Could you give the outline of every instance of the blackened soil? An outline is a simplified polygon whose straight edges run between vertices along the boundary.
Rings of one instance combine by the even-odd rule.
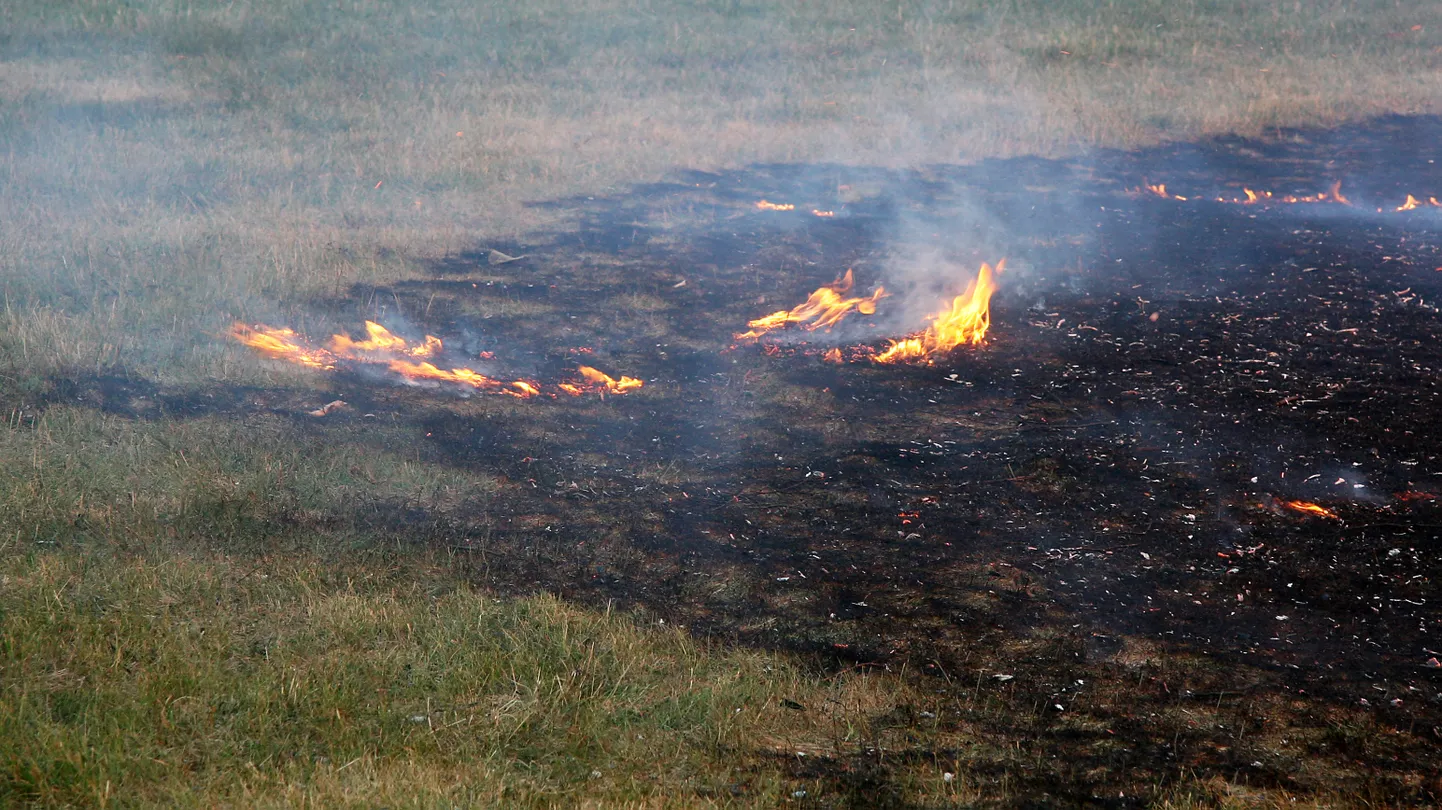
[[[1280,132],[1263,142],[1232,139],[1059,161],[1024,159],[900,172],[841,166],[767,166],[716,174],[694,172],[613,197],[548,202],[575,215],[572,228],[435,262],[434,275],[381,290],[359,289],[317,306],[350,313],[356,300],[389,300],[430,333],[467,338],[534,373],[553,373],[581,361],[648,380],[633,396],[521,402],[336,379],[344,398],[365,404],[307,428],[337,432],[369,410],[401,420],[424,461],[491,473],[504,489],[487,507],[387,527],[470,554],[488,585],[642,609],[711,637],[811,654],[822,668],[893,667],[934,675],[939,689],[991,693],[1023,722],[1036,767],[970,764],[1042,802],[1083,803],[1184,773],[1291,791],[1363,789],[1382,803],[1437,800],[1435,745],[1442,721],[1442,625],[1434,591],[1442,568],[1442,318],[1442,207],[1395,212],[1406,196],[1442,196],[1442,120],[1395,117],[1333,132]],[[902,272],[929,250],[965,268],[1008,256],[988,342],[924,368],[822,363],[817,349],[885,341],[887,307],[843,333],[791,335],[769,349],[733,341],[748,319],[800,302],[815,287],[854,267],[859,288],[960,288],[966,278]],[[149,390],[136,381],[74,381],[64,397],[147,416],[252,408],[298,398],[295,392],[200,395]],[[1162,725],[1159,707],[1234,707],[1242,732]],[[1243,188],[1306,196],[1339,182],[1350,203],[1233,205]],[[1314,742],[1296,751],[1261,733],[1278,727]],[[1017,733],[1004,715],[966,720],[995,734]],[[1285,502],[1314,501],[1335,517],[1306,515]],[[761,198],[796,205],[789,213],[756,210]],[[1091,732],[1063,721],[1070,711],[1096,721]],[[1187,201],[1135,191],[1156,182]],[[492,264],[489,249],[527,258]],[[1296,763],[1328,762],[1322,777]]]

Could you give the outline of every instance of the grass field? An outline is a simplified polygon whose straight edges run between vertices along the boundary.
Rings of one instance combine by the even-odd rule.
[[[948,727],[915,744],[959,752],[951,761],[896,761],[877,771],[853,764],[889,741],[896,713],[930,711],[927,692],[904,673],[823,672],[780,653],[730,650],[642,616],[601,614],[544,596],[499,600],[479,587],[473,566],[367,525],[364,506],[378,497],[430,514],[505,495],[494,480],[365,442],[336,445],[308,439],[282,420],[243,424],[225,418],[132,420],[55,399],[57,382],[83,375],[133,374],[163,385],[286,385],[304,374],[262,362],[223,336],[233,320],[307,326],[313,297],[420,274],[420,262],[566,225],[566,211],[527,204],[578,195],[617,193],[675,170],[776,161],[898,166],[1085,150],[1442,109],[1442,7],[1405,2],[1192,0],[945,2],[448,3],[15,0],[0,11],[0,514],[0,804],[88,805],[771,805],[827,790],[844,802],[1005,803],[1017,795],[957,762],[1022,758],[980,732]],[[1366,796],[1250,794],[1201,779],[1156,787],[1153,804],[1178,807],[1365,803]],[[797,776],[807,756],[845,765],[846,778]],[[1005,707],[986,703],[964,707],[978,726],[995,726]],[[1369,740],[1373,730],[1332,717],[1332,732]]]

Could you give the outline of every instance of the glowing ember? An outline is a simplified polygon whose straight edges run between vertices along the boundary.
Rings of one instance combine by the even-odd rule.
[[[814,216],[821,217],[834,217],[834,212],[829,210],[825,210],[813,209],[812,212]]]
[[[624,376],[617,380],[602,372],[592,367],[586,366],[580,366],[578,370],[584,379],[606,393],[617,394],[623,394],[629,391],[641,388],[644,383],[640,379]]]
[[[330,370],[335,368],[337,358],[328,351],[306,347],[303,339],[294,330],[287,328],[274,328],[259,324],[253,327],[237,323],[232,326],[231,335],[240,342],[272,358],[284,360],[312,368]]]
[[[751,331],[734,335],[736,340],[757,339],[766,333],[793,323],[799,324],[808,331],[824,328],[828,330],[842,320],[853,310],[869,315],[875,312],[877,302],[887,294],[879,285],[870,297],[844,297],[852,288],[854,282],[852,270],[848,270],[842,277],[812,293],[805,302],[789,310],[783,310],[748,322]]]
[[[1004,258],[994,269],[988,264],[983,264],[977,277],[967,288],[965,292],[954,299],[949,310],[938,314],[932,325],[919,335],[893,342],[887,350],[875,356],[874,360],[879,363],[930,362],[937,356],[964,344],[979,344],[984,338],[990,323],[989,302],[997,287],[994,277],[1005,269]]]
[[[1282,500],[1281,504],[1290,509],[1307,514],[1334,519],[1339,519],[1335,512],[1319,505],[1315,503],[1298,500]]]
[[[761,210],[778,211],[791,211],[795,209],[795,205],[787,203],[780,204],[772,203],[764,199],[756,202],[756,207]]]
[[[823,362],[834,363],[843,363],[844,361],[840,348],[832,348],[823,354],[822,357]]]

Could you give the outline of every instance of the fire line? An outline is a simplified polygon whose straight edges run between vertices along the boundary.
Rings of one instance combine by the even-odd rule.
[[[481,392],[501,394],[523,399],[541,396],[555,398],[556,394],[541,383],[524,379],[508,380],[496,378],[467,367],[442,368],[429,360],[442,352],[445,346],[440,338],[427,334],[421,343],[413,344],[377,323],[366,321],[367,339],[358,341],[344,334],[333,335],[327,348],[315,348],[293,329],[235,323],[229,332],[233,338],[266,356],[317,370],[333,371],[345,364],[353,366],[380,366],[410,382],[432,382],[456,384]],[[590,366],[579,366],[580,380],[554,384],[554,390],[573,396],[594,393],[620,395],[641,388],[643,380],[627,376],[616,379]]]
[[[1198,200],[1240,205],[1301,204],[1330,203],[1349,206],[1354,203],[1341,192],[1341,180],[1333,183],[1328,190],[1309,195],[1275,194],[1271,191],[1243,188],[1241,197],[1230,197],[1218,196],[1210,198],[1195,196],[1191,197],[1174,194],[1168,190],[1165,184],[1143,183],[1141,188],[1131,189],[1131,193],[1138,194],[1145,192],[1160,198],[1179,201]],[[1389,210],[1396,212],[1412,211],[1426,207],[1442,208],[1442,202],[1435,196],[1420,197],[1407,193],[1403,202]],[[1383,207],[1376,210],[1383,211]]]

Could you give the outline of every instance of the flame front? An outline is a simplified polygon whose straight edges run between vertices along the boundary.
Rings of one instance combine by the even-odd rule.
[[[585,381],[590,384],[590,390],[594,390],[612,394],[623,394],[633,390],[641,388],[644,384],[642,380],[624,375],[618,380],[592,367],[582,365],[578,370]],[[587,389],[579,386],[572,386],[581,389],[573,393],[582,393]]]
[[[353,366],[383,365],[389,371],[409,381],[430,381],[462,385],[475,390],[523,398],[557,395],[545,390],[541,383],[524,379],[508,380],[496,378],[467,367],[444,368],[426,359],[439,355],[445,346],[440,338],[428,334],[422,343],[415,345],[391,332],[378,323],[367,321],[365,326],[368,337],[360,342],[342,334],[332,335],[328,349],[311,347],[305,338],[289,328],[274,328],[259,324],[253,327],[238,323],[231,327],[231,337],[269,357],[320,370],[335,370],[343,363]],[[560,383],[554,387],[573,396],[593,392],[623,394],[643,386],[642,380],[624,376],[617,380],[593,368],[582,366],[580,372],[584,383]]]
[[[236,322],[232,327],[231,334],[235,339],[272,358],[284,360],[315,369],[330,370],[335,369],[337,358],[331,352],[306,346],[302,337],[290,328],[272,328],[260,323],[253,327]]]
[[[795,209],[795,205],[787,203],[778,204],[762,199],[756,203],[756,207],[761,210],[778,211],[791,211]]]
[[[1164,198],[1185,201],[1190,198],[1169,193],[1166,188],[1165,184],[1144,184],[1146,189],[1155,195]]]
[[[413,357],[430,357],[436,355],[443,347],[442,341],[434,336],[426,334],[423,345],[410,346],[406,340],[395,335],[381,325],[372,321],[366,321],[365,326],[369,339],[362,341],[355,341],[346,335],[338,334],[333,336],[330,345],[331,350],[341,356],[353,358],[362,353],[398,353]]]
[[[1004,258],[994,269],[988,264],[983,264],[976,279],[969,284],[965,292],[954,299],[950,309],[937,315],[931,326],[919,335],[893,342],[887,350],[875,356],[874,360],[879,363],[930,362],[936,357],[964,344],[980,344],[984,338],[990,323],[989,302],[997,287],[994,277],[1005,269]]]
[[[465,385],[477,390],[505,394],[521,398],[528,398],[541,393],[534,383],[523,380],[508,382],[493,378],[469,368],[442,369],[429,362],[421,362],[417,363],[405,360],[395,359],[386,364],[388,369],[410,380],[446,382]]]
[[[1208,199],[1216,202],[1243,205],[1268,205],[1277,203],[1294,204],[1333,203],[1343,205],[1353,205],[1352,201],[1341,192],[1341,181],[1334,181],[1327,191],[1300,195],[1291,194],[1279,195],[1267,190],[1255,191],[1249,188],[1242,188],[1242,197],[1197,197],[1198,201]],[[1425,207],[1442,208],[1442,202],[1433,196],[1423,198],[1408,193],[1403,203],[1389,210],[1397,212],[1406,212]],[[1186,201],[1192,198],[1171,193],[1164,184],[1152,184],[1144,183],[1143,188],[1152,195],[1166,199]],[[1128,193],[1141,193],[1141,189],[1130,189]],[[1385,209],[1378,207],[1379,213]]]
[[[1318,504],[1300,500],[1281,500],[1282,505],[1290,509],[1307,514],[1334,519],[1339,519],[1336,513]]]
[[[748,322],[751,331],[736,334],[734,338],[738,340],[757,339],[766,333],[793,323],[799,324],[809,332],[824,328],[828,330],[837,324],[853,310],[869,315],[875,313],[877,301],[886,296],[884,288],[879,286],[869,297],[844,297],[852,288],[854,281],[852,270],[848,270],[843,276],[832,283],[814,291],[805,302],[789,310],[782,310]]]

